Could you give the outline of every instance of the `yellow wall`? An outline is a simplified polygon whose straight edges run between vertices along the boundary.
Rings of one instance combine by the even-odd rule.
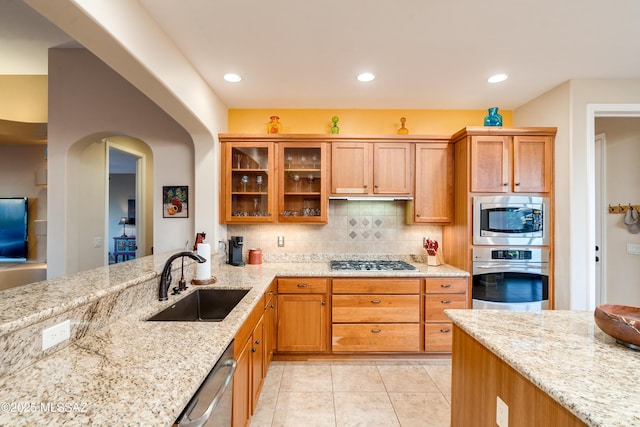
[[[419,135],[451,135],[466,126],[482,126],[487,110],[365,110],[347,109],[343,110],[315,109],[229,109],[228,133],[266,133],[267,126],[270,116],[275,115],[279,116],[283,129],[283,133],[309,133],[313,134],[330,133],[331,119],[334,115],[339,117],[340,134],[395,134],[400,126],[400,117],[406,117],[406,125],[410,134]],[[513,118],[512,110],[498,111],[503,117],[503,126],[512,126]]]
[[[48,75],[2,75],[0,78],[0,119],[22,122],[33,123],[48,123]]]

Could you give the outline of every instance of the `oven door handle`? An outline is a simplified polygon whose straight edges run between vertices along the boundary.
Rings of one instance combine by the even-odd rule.
[[[505,268],[507,269],[515,267],[513,265],[505,264],[497,264],[495,265],[479,265],[475,266],[475,268],[482,269],[488,269]]]
[[[208,421],[221,398],[231,382],[233,376],[236,369],[237,363],[235,359],[227,359],[220,365],[218,369],[221,369],[225,367],[230,367],[229,371],[225,377],[220,387],[215,394],[211,402],[201,416],[193,420],[190,419],[190,413],[185,416],[186,422],[180,422],[179,427],[201,427]]]

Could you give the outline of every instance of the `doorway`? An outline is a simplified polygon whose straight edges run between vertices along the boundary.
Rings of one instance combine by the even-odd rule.
[[[108,264],[121,262],[136,258],[137,253],[137,225],[140,221],[136,217],[137,191],[137,164],[140,156],[131,153],[114,144],[108,143],[108,200],[106,205],[108,210],[107,219],[108,228],[107,239],[107,248]]]
[[[609,215],[605,214],[598,215],[598,210],[604,213],[604,206],[597,206],[599,196],[597,192],[599,188],[596,165],[596,118],[613,117],[621,118],[640,117],[640,104],[587,104],[587,156],[589,176],[587,183],[587,190],[589,210],[592,214],[593,222],[589,222],[587,230],[587,243],[591,250],[592,255],[586,260],[587,276],[588,309],[593,310],[597,304],[609,302],[606,293],[608,293],[605,274],[607,265],[597,266],[596,257],[598,252],[603,264],[607,263],[604,259],[612,259],[604,254],[605,248],[600,244],[605,243],[606,230],[602,232],[602,240],[598,235],[598,228],[605,228]],[[603,280],[598,281],[598,273]],[[597,246],[599,251],[595,251]]]

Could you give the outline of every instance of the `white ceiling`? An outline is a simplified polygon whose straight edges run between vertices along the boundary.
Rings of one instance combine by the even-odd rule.
[[[609,79],[640,78],[640,1],[636,0],[452,0],[444,1],[422,0],[314,0],[310,1],[280,0],[138,0],[166,32],[229,108],[359,108],[418,109],[483,109],[489,106],[512,109],[570,79]],[[67,44],[69,38],[18,0],[0,0],[0,74],[46,74],[46,48]],[[493,86],[485,81],[489,76],[499,72],[509,73],[510,79]],[[378,77],[371,83],[358,83],[355,76],[362,71],[372,71]],[[226,83],[222,77],[227,71],[243,75],[242,83]]]

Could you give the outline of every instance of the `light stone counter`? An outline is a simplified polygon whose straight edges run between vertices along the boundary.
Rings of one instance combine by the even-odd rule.
[[[560,311],[522,312],[485,310],[445,310],[446,314],[452,319],[454,323],[589,426],[640,426],[640,395],[637,391],[640,371],[640,352],[629,349],[618,344],[595,325],[592,312],[578,311]]]
[[[235,335],[274,278],[278,276],[351,276],[386,277],[469,276],[466,272],[448,266],[430,267],[418,264],[419,270],[412,272],[332,272],[327,262],[314,259],[293,263],[267,263],[242,267],[214,266],[212,273],[218,280],[216,284],[202,287],[252,289],[223,322],[145,322],[146,319],[184,296],[170,296],[169,301],[159,302],[157,276],[169,254],[161,254],[7,291],[0,300],[0,338],[19,335],[26,330],[31,337],[42,330],[29,330],[52,318],[72,317],[72,336],[77,335],[78,339],[41,359],[12,373],[0,377],[0,425],[24,426],[41,425],[159,426],[172,424]],[[18,364],[15,337],[0,342],[8,356],[0,355],[3,366]],[[195,264],[184,269],[187,280],[193,277]],[[38,349],[39,338],[24,351],[42,352]],[[78,333],[96,323],[103,323],[89,333]],[[115,320],[107,321],[105,316],[120,313]],[[174,286],[179,275],[174,271]],[[187,294],[197,288],[191,285]]]

